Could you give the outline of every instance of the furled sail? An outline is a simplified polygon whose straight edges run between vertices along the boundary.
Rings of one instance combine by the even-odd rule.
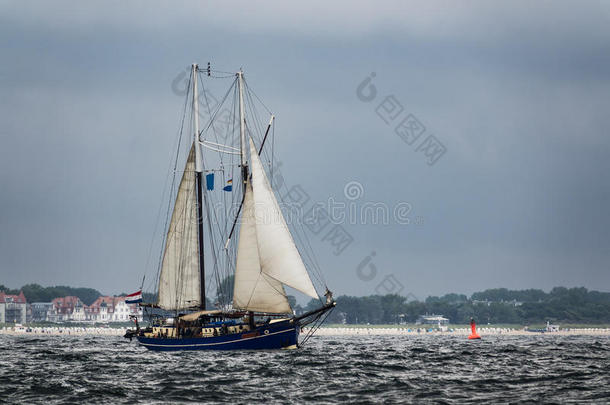
[[[289,230],[265,173],[257,151],[251,138],[249,138],[252,176],[253,201],[257,244],[260,266],[263,273],[284,284],[300,291],[314,298],[318,298],[318,296]]]
[[[233,307],[237,309],[275,313],[290,313],[291,309],[286,297],[284,289],[281,283],[262,272],[259,258],[252,186],[248,183],[245,194],[237,255],[233,300]]]
[[[197,210],[196,182],[194,173],[195,169],[195,149],[191,147],[178,191],[166,239],[159,284],[158,305],[162,308],[168,310],[183,309],[200,305],[200,278],[198,257]]]

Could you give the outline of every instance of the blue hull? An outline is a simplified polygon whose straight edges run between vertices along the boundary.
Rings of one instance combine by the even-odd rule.
[[[213,337],[183,338],[149,338],[141,336],[137,336],[139,343],[149,349],[157,351],[200,350],[245,350],[278,349],[293,347],[297,346],[299,331],[299,327],[293,323],[286,321],[265,325],[259,326],[253,331]]]

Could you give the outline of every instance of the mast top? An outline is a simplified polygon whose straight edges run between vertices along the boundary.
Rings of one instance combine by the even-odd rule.
[[[192,65],[193,100],[192,98],[193,118],[193,124],[194,128],[193,139],[195,151],[195,171],[201,174],[202,170],[202,160],[200,144],[199,133],[199,114],[198,91],[198,74],[197,76],[198,68],[198,64],[194,63]]]
[[[242,180],[245,184],[246,180],[247,182],[248,174],[247,170],[248,164],[246,152],[246,122],[245,117],[244,96],[243,91],[244,93],[243,72],[241,68],[237,75],[238,80],[239,100],[240,131],[240,146],[241,156],[242,176]]]

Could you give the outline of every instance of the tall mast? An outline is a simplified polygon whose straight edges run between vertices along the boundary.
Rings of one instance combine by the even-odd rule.
[[[198,94],[198,88],[197,84],[198,78],[198,64],[192,64],[193,99],[192,101],[193,105],[194,133],[193,146],[195,149],[195,175],[196,181],[197,203],[198,242],[199,250],[200,293],[200,308],[204,310],[206,306],[205,287],[204,254],[203,231],[203,220],[202,209],[203,205],[202,186],[202,160],[199,136],[199,117]]]
[[[239,96],[240,129],[240,142],[241,158],[242,176],[242,180],[244,184],[247,182],[248,176],[248,167],[246,154],[246,150],[245,117],[244,105],[243,92],[243,71],[240,70],[237,74],[238,78]],[[245,192],[245,186],[244,188],[244,194]]]
[[[246,154],[246,145],[245,122],[245,117],[243,93],[243,72],[241,69],[238,73],[239,100],[240,124],[240,140],[241,162],[241,170],[243,186],[242,206],[245,199],[245,196],[248,178],[248,168]],[[248,322],[252,330],[255,324],[254,315],[253,311],[248,311]],[[240,209],[241,211],[241,204]]]

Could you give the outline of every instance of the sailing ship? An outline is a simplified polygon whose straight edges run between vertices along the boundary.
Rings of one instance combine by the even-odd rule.
[[[149,326],[141,327],[135,318],[135,328],[127,331],[125,338],[136,338],[141,345],[152,350],[235,350],[295,348],[308,339],[336,306],[332,294],[324,284],[325,293],[320,298],[281,209],[268,176],[262,156],[275,117],[272,113],[265,132],[255,130],[264,126],[256,125],[257,114],[251,105],[255,102],[241,70],[228,76],[219,76],[208,66],[207,70],[192,64],[184,109],[192,101],[192,141],[188,143],[188,155],[174,196],[170,192],[169,221],[165,230],[158,270],[156,302],[140,304],[149,316]],[[209,121],[201,131],[199,127],[199,107],[201,95],[198,86],[206,72],[208,77],[231,78],[234,91],[234,120],[240,122],[231,133],[231,124],[226,125],[229,144],[218,143],[218,124],[222,102],[212,111],[208,103]],[[296,316],[290,303],[287,286],[316,300],[320,305]],[[206,307],[206,279],[219,279],[223,272],[230,275],[216,285],[219,299],[214,308]],[[239,209],[220,211],[227,218],[223,223],[212,205],[215,200],[227,200],[227,194]],[[215,197],[214,177],[223,179],[222,197]],[[216,155],[217,167],[213,167],[203,151]],[[240,180],[234,188],[232,172],[234,167]],[[206,262],[214,277],[206,277]],[[307,332],[299,339],[301,328],[307,325]],[[230,144],[232,132],[238,140]],[[247,109],[254,117],[246,116]],[[208,102],[204,87],[204,99]]]

